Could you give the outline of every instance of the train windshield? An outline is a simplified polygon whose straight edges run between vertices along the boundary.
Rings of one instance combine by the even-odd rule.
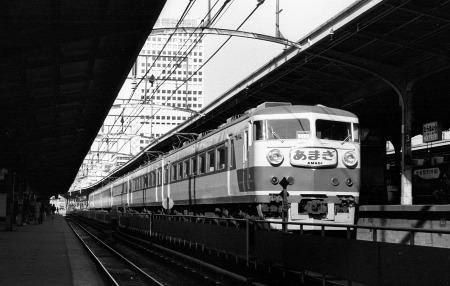
[[[319,139],[333,140],[342,141],[359,142],[359,129],[358,124],[353,124],[353,131],[352,128],[352,123],[348,122],[335,121],[329,120],[318,119],[316,122],[316,137]]]
[[[273,120],[258,121],[254,121],[254,126],[253,130],[254,134],[254,140],[272,140],[295,139],[308,139],[310,135],[310,124],[308,119],[271,119]]]

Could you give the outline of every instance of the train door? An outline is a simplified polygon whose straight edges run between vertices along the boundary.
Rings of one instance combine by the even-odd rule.
[[[245,191],[249,190],[249,155],[249,129],[247,126],[244,131],[244,137],[243,156],[243,186]]]

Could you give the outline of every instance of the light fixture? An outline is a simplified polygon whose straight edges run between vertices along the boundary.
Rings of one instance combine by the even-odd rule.
[[[151,76],[147,78],[149,82],[151,85],[152,88],[155,81],[155,76],[152,74]]]

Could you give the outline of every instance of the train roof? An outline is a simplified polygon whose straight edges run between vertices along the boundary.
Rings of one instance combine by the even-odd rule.
[[[254,109],[249,112],[252,115],[280,114],[291,113],[319,113],[331,115],[353,117],[357,117],[356,115],[350,112],[344,110],[332,108],[321,105],[316,105],[312,106],[306,105],[292,105],[289,103],[281,103],[267,102],[260,105]]]

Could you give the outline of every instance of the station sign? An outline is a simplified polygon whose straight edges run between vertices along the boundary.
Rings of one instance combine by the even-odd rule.
[[[439,178],[440,174],[440,172],[439,168],[428,168],[426,169],[419,169],[414,171],[414,175],[416,175],[423,179],[435,179]]]
[[[441,122],[436,121],[423,124],[423,133],[422,131],[423,139],[423,143],[431,142],[436,141],[442,140],[442,127],[440,123]]]

